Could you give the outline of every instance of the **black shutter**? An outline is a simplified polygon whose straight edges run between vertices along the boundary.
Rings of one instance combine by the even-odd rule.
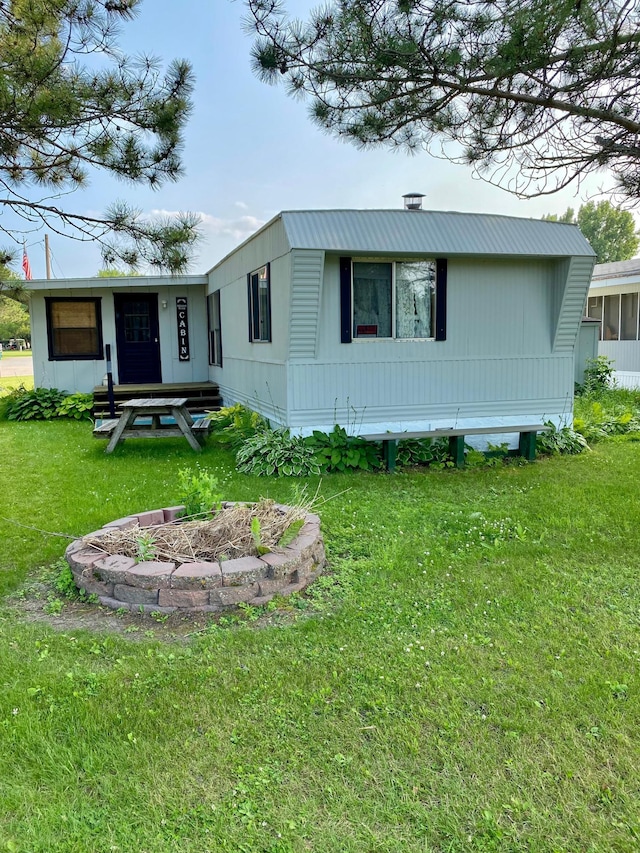
[[[247,274],[247,286],[248,308],[248,338],[249,342],[253,342],[253,326],[252,309],[253,301],[252,297],[251,274]]]
[[[218,324],[218,328],[216,330],[216,362],[221,368],[223,365],[222,340],[222,333],[221,329],[222,325],[221,310],[221,298],[220,289],[214,293],[214,299],[216,306]]]
[[[435,341],[446,341],[447,309],[447,259],[436,259],[436,306],[435,329]]]
[[[352,302],[351,261],[351,257],[341,257],[339,262],[340,268],[340,293],[341,343],[352,343]]]
[[[268,322],[268,341],[271,342],[272,340],[271,308],[271,281],[270,264],[269,261],[266,265],[267,283],[267,300]]]

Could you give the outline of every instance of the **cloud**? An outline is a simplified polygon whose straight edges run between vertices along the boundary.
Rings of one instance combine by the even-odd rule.
[[[195,212],[200,218],[202,230],[206,236],[221,237],[230,237],[237,241],[243,241],[265,224],[266,221],[250,215],[246,215],[231,219],[224,219],[202,212]],[[178,211],[158,210],[152,210],[152,215],[157,216],[170,217],[178,215]],[[238,206],[242,204],[237,202]]]
[[[235,203],[234,201],[234,206],[240,208],[238,209],[247,210],[249,206],[245,203],[241,201],[236,201]]]

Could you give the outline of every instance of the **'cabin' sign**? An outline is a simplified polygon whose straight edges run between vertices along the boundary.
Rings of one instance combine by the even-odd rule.
[[[188,319],[188,310],[187,297],[176,297],[177,320],[178,338],[178,352],[180,361],[190,361]]]

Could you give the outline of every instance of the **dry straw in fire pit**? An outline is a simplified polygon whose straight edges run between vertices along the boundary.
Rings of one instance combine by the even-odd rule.
[[[284,512],[269,499],[250,505],[238,504],[224,507],[209,520],[183,520],[142,528],[137,525],[127,529],[116,528],[85,537],[84,541],[110,555],[120,554],[137,559],[149,559],[182,563],[239,558],[278,549],[278,545],[289,529],[296,530],[310,509],[308,505],[288,506]]]

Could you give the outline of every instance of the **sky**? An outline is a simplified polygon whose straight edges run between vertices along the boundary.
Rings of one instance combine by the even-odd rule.
[[[146,213],[190,211],[201,215],[203,239],[196,251],[189,272],[203,274],[279,211],[295,209],[400,208],[404,192],[425,193],[424,209],[482,212],[538,218],[547,213],[561,213],[569,206],[577,208],[599,189],[605,178],[599,176],[586,182],[581,189],[525,201],[472,177],[471,169],[422,153],[411,155],[382,148],[364,151],[327,135],[310,120],[306,103],[288,97],[283,86],[266,86],[251,72],[251,38],[242,23],[247,13],[243,0],[143,0],[137,19],[123,25],[119,42],[125,54],[158,56],[166,64],[177,57],[191,61],[196,79],[193,112],[186,127],[183,160],[186,174],[176,183],[170,183],[155,191],[123,183],[106,173],[92,172],[89,186],[63,198],[67,209],[92,215],[103,211],[115,200],[126,200]],[[95,276],[102,265],[99,247],[50,234],[53,278],[69,278]],[[33,278],[45,277],[44,231],[25,234]],[[316,4],[307,0],[288,0],[288,10],[301,17]]]

